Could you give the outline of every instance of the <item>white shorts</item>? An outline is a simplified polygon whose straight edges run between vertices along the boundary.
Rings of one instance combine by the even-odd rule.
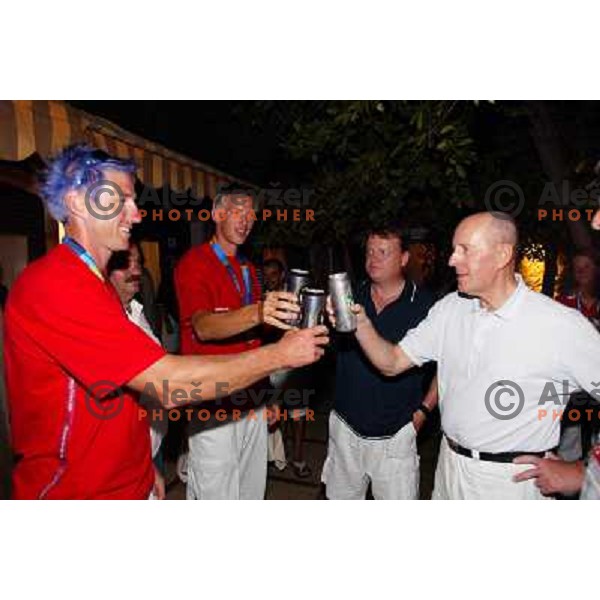
[[[326,486],[326,494],[329,499],[365,499],[369,481],[372,486],[372,492],[375,499],[417,499],[419,495],[419,460],[416,444],[416,432],[411,421],[392,437],[381,439],[372,439],[359,437],[333,410],[329,419],[329,440],[327,457],[323,468],[322,479]]]
[[[522,465],[484,461],[459,455],[450,448],[444,435],[442,440],[436,473],[432,500],[458,500],[495,499],[504,500],[547,499],[535,485],[534,480],[530,480],[515,483],[512,479],[515,474],[530,469],[532,465]]]
[[[267,463],[267,424],[263,408],[255,410],[255,418],[247,418],[242,412],[242,418],[235,421],[218,422],[214,419],[195,426],[190,430],[189,441],[187,499],[264,499],[266,487]]]

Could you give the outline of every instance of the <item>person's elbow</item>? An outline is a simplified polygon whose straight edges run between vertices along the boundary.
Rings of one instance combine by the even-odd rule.
[[[401,347],[398,345],[393,346],[386,362],[380,366],[380,372],[387,377],[393,377],[400,374],[412,366],[412,362]]]
[[[170,379],[170,374],[176,371],[178,363],[178,357],[168,354],[166,355],[130,379],[127,383],[128,387],[141,395],[146,397],[146,400],[154,402],[166,409],[173,408],[169,392],[165,393],[165,386],[168,390]]]
[[[208,342],[215,339],[214,333],[211,329],[210,316],[208,313],[200,313],[202,314],[197,314],[192,317],[192,328],[197,339],[201,342]]]
[[[383,365],[379,369],[382,375],[386,377],[393,377],[399,374],[401,371],[395,363],[390,362],[390,363]]]

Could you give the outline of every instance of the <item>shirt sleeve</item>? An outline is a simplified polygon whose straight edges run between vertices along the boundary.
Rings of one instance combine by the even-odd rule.
[[[162,347],[150,338],[128,319],[117,297],[108,286],[99,280],[78,279],[75,287],[72,280],[63,280],[59,275],[52,283],[28,292],[20,292],[13,305],[12,316],[17,326],[46,354],[81,384],[88,388],[94,386],[100,397],[114,388],[127,384],[130,380],[160,359],[166,354]],[[99,382],[106,385],[95,387]]]
[[[560,327],[558,331],[563,340],[559,347],[560,361],[568,376],[578,389],[582,389],[600,401],[600,334],[587,318],[576,311],[571,316],[572,320],[569,327]]]
[[[420,367],[424,362],[435,361],[439,361],[440,351],[443,333],[444,323],[448,309],[449,300],[448,296],[435,303],[428,313],[425,319],[417,326],[409,331],[399,343],[400,346],[414,364]]]
[[[216,307],[217,298],[211,282],[213,279],[207,272],[205,265],[202,261],[192,261],[188,255],[182,261],[176,268],[174,278],[177,298],[179,305],[181,323],[189,322],[195,313],[199,311],[213,311]]]

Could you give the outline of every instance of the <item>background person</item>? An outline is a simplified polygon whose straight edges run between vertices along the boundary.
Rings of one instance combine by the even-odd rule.
[[[597,431],[599,422],[597,418],[590,419],[585,411],[590,409],[597,413],[600,404],[588,394],[577,392],[571,396],[561,419],[561,437],[558,451],[558,455],[566,461],[580,460],[587,455],[591,447],[591,440]],[[577,310],[584,316],[600,331],[600,302],[597,291],[598,287],[598,271],[596,259],[591,253],[577,253],[572,260],[572,270],[574,286],[572,293],[559,295],[556,300],[563,304]],[[573,409],[585,416],[576,420],[569,418]],[[565,347],[566,352],[570,351]]]
[[[437,382],[433,381],[429,392],[424,399],[424,373],[422,369],[415,369],[395,377],[386,377],[375,370],[352,335],[338,333],[335,404],[329,419],[329,439],[327,456],[323,469],[322,477],[328,499],[364,499],[370,482],[374,499],[417,499],[419,495],[419,461],[416,438],[427,417],[437,404]],[[364,307],[366,314],[379,334],[391,343],[396,343],[425,317],[433,303],[431,295],[403,276],[411,255],[403,246],[402,231],[397,225],[371,230],[366,237],[365,268],[369,279],[356,289],[356,301]]]
[[[310,368],[303,368],[294,370],[289,369],[275,372],[270,377],[271,384],[281,392],[280,399],[281,408],[288,412],[288,420],[284,422],[286,430],[291,430],[292,438],[292,455],[290,465],[295,475],[300,478],[308,478],[312,472],[306,461],[305,450],[305,443],[307,423],[307,413],[310,397],[314,394],[315,380],[314,371]],[[267,291],[284,290],[286,273],[282,263],[276,259],[268,259],[263,266],[265,287]],[[284,445],[277,443],[277,434],[281,431],[282,423],[277,423],[272,434],[273,449],[279,450],[275,463],[280,463],[279,467],[281,471],[282,460],[281,451]],[[271,327],[266,334],[268,340],[275,341],[281,338],[281,331]]]
[[[282,433],[282,428],[280,422],[275,422],[269,427],[267,449],[267,462],[269,467],[274,466],[277,470],[282,471],[287,467],[287,463],[284,443]],[[277,259],[271,259],[264,261],[262,268],[262,276],[264,292],[283,290],[285,285],[285,268],[282,262]],[[264,341],[268,343],[276,341],[280,336],[279,330],[272,327],[270,331],[265,332]],[[269,379],[274,388],[278,388],[280,382],[283,382],[285,378],[285,372],[278,372],[271,375]]]
[[[118,294],[128,318],[157,343],[160,344],[145,314],[143,304],[134,298],[140,292],[142,273],[142,254],[138,242],[131,242],[127,251],[120,251],[112,254],[107,267],[107,274]],[[166,435],[168,426],[168,414],[149,398],[145,405],[150,416],[150,428],[151,450],[155,471],[155,483],[152,494],[152,498],[161,500],[165,498],[165,480],[159,464],[159,452],[162,441]]]
[[[592,441],[594,446],[588,458],[587,469],[584,459],[572,460],[560,459],[555,455],[545,458],[541,458],[528,455],[515,458],[515,463],[524,465],[528,464],[531,467],[519,475],[519,479],[524,480],[530,479],[534,481],[536,486],[545,494],[559,494],[573,495],[581,492],[580,499],[600,499],[600,440],[596,431]],[[600,230],[600,209],[594,215],[591,226],[595,230]]]
[[[557,297],[558,301],[565,305],[576,309],[589,319],[596,328],[600,330],[600,301],[598,295],[598,267],[596,257],[590,253],[577,253],[572,260],[572,269],[574,284],[574,288],[571,294],[562,294]]]

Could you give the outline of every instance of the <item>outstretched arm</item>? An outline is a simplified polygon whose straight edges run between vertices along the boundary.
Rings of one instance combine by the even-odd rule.
[[[411,360],[401,347],[386,340],[379,335],[368,318],[362,306],[355,304],[352,309],[356,316],[357,321],[356,338],[367,357],[374,366],[383,374],[387,376],[395,376],[414,366]],[[335,316],[329,296],[327,302],[327,309],[329,318],[334,327],[336,322]]]
[[[383,375],[390,376],[395,376],[414,366],[411,360],[401,347],[386,340],[379,335],[368,318],[364,313],[363,307],[358,307],[357,316],[361,311],[365,318],[361,318],[357,326],[356,337],[361,347],[370,361]]]
[[[313,328],[289,332],[277,343],[236,355],[210,356],[186,356],[166,355],[127,383],[130,387],[139,392],[144,392],[157,398],[165,408],[173,408],[214,399],[219,396],[229,395],[238,390],[246,388],[275,371],[284,368],[295,368],[313,363],[324,354],[323,346],[328,343],[327,328],[323,326]]]

